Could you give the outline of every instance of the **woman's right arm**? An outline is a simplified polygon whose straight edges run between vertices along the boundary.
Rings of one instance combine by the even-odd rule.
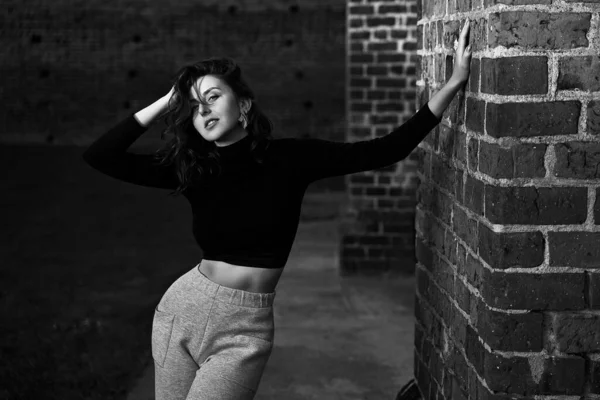
[[[162,97],[150,105],[141,110],[134,114],[134,116],[141,126],[147,127],[158,117],[167,109],[168,102],[174,92],[174,88],[172,88],[170,92],[166,95]]]
[[[129,115],[98,138],[82,155],[84,161],[93,168],[107,175],[119,180],[143,186],[170,189],[175,189],[179,184],[173,164],[167,166],[159,165],[153,154],[136,154],[126,151],[143,133],[147,131],[150,124],[165,111],[173,91],[168,94],[138,112]]]

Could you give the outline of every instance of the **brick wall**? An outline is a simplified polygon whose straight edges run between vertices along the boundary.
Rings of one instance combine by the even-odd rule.
[[[0,144],[87,145],[100,134],[127,114],[144,107],[169,90],[169,80],[182,65],[211,56],[228,55],[237,60],[257,96],[257,101],[274,122],[274,137],[297,137],[310,136],[341,141],[345,140],[345,80],[346,0],[209,0],[197,1],[137,0],[107,1],[22,0],[5,3],[0,9],[3,26],[0,36],[0,58],[2,62],[0,96],[3,106],[0,110]],[[133,145],[145,150],[163,145],[159,138],[160,124]],[[328,183],[339,188],[342,178],[331,178]]]
[[[470,17],[473,52],[470,81],[449,106],[439,127],[419,146],[419,188],[416,220],[417,286],[414,368],[419,387],[425,399],[600,399],[600,172],[600,2],[503,1],[485,0],[461,1],[423,0],[417,28],[424,38],[419,41],[419,104],[424,104],[450,76],[453,63],[454,45],[466,17]]]
[[[417,14],[416,1],[385,1],[349,0],[348,5],[348,54],[347,93],[348,141],[358,141],[385,135],[412,116],[416,110]],[[348,175],[346,181],[350,198],[349,207],[345,215],[347,222],[342,227],[343,232],[340,259],[342,273],[376,274],[394,272],[414,273],[415,259],[415,235],[414,222],[417,180],[416,173],[417,161],[411,156],[387,168]]]

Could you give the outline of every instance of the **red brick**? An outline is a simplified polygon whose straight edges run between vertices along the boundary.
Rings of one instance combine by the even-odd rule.
[[[350,54],[349,58],[351,63],[371,63],[373,62],[375,58],[373,54],[365,53],[353,53],[355,54]]]
[[[381,26],[388,26],[390,27],[395,26],[396,22],[396,18],[392,17],[367,17],[366,20],[367,24],[365,25],[370,28]]]
[[[582,310],[585,306],[585,301],[582,295],[585,284],[585,277],[583,273],[526,273],[514,272],[508,273],[497,271],[491,272],[484,268],[484,281],[481,292],[484,299],[489,306],[504,309],[535,310]]]
[[[484,101],[475,99],[469,96],[466,101],[466,107],[469,111],[466,117],[465,124],[468,129],[476,132],[483,133],[483,130],[486,105]],[[458,112],[462,115],[463,108],[459,108]],[[457,96],[457,101],[460,105],[461,99]],[[460,120],[457,115],[456,120],[458,121]]]
[[[456,176],[456,172],[447,161],[435,156],[432,159],[432,180],[442,187],[444,189],[453,194],[455,193]]]
[[[467,164],[469,169],[473,171],[477,171],[479,163],[478,159],[479,147],[479,141],[475,138],[470,138],[468,145],[468,157]],[[492,172],[488,171],[488,175]]]
[[[434,49],[435,47],[435,40],[436,38],[434,34],[436,28],[436,24],[433,22],[429,22],[431,23],[426,23],[422,25],[424,30],[424,46],[425,50],[429,50],[430,51]]]
[[[350,42],[349,52],[357,52],[359,53],[364,52],[364,45],[362,42],[358,42],[354,41],[355,42]]]
[[[404,105],[401,103],[379,103],[375,105],[376,109],[376,112],[393,112],[395,111],[400,112],[404,110]]]
[[[454,271],[450,265],[441,258],[438,258],[433,264],[431,271],[434,279],[438,285],[444,293],[440,293],[439,295],[444,297],[444,302],[447,303],[446,306],[450,307],[449,298],[455,291],[454,286]],[[442,311],[439,312],[443,313]]]
[[[479,93],[480,81],[480,61],[478,58],[472,57],[470,65],[470,74],[468,80],[468,91],[475,93]],[[446,78],[449,79],[449,76]]]
[[[475,219],[469,218],[460,208],[454,207],[453,230],[460,239],[466,242],[469,247],[475,249],[477,245],[478,237],[477,231],[478,223]]]
[[[349,15],[372,15],[376,12],[373,6],[365,5],[361,5],[359,6],[350,6],[348,7],[348,11]]]
[[[523,57],[481,58],[481,68],[486,72],[481,81],[481,92],[502,95],[512,95],[545,94],[548,92],[548,61],[547,57],[543,56],[536,57],[532,56],[523,56]]]
[[[388,39],[389,34],[389,30],[385,29],[379,29],[374,31],[374,37],[377,39]]]
[[[423,264],[426,269],[432,269],[433,257],[434,257],[431,249],[421,238],[416,241],[416,253],[419,263]]]
[[[406,85],[406,79],[402,78],[386,78],[376,77],[376,87],[379,88],[386,89],[384,88],[389,88],[393,89],[399,87],[405,87]]]
[[[556,232],[548,231],[549,262],[549,266],[571,266],[579,268],[596,268],[600,267],[600,246],[597,245],[600,243],[600,233],[596,232],[580,232],[576,231],[566,232]]]
[[[443,372],[444,368],[443,361],[437,351],[432,353],[431,358],[431,366],[429,371],[434,382],[436,386],[436,391],[439,390],[439,384],[442,380]]]
[[[450,397],[452,393],[453,387],[452,383],[453,379],[453,377],[448,368],[446,363],[445,368],[446,366],[444,373],[442,389],[442,393],[443,395],[446,399],[450,399],[452,397]]]
[[[477,314],[475,326],[484,342],[493,350],[525,352],[538,352],[543,350],[544,316],[539,312],[532,312],[525,314],[514,314],[490,309],[485,302],[477,298],[473,311]]]
[[[361,77],[364,75],[364,70],[363,66],[359,65],[352,65],[349,72],[350,74],[350,76],[354,76]]]
[[[596,91],[600,90],[600,57],[596,56],[584,56],[582,57],[567,57],[559,58],[559,74],[557,84],[557,90],[570,90],[579,89],[585,91]]]
[[[583,224],[587,218],[587,188],[567,187],[499,187],[487,184],[485,198],[485,216],[491,223],[498,224],[541,225],[574,225]]]
[[[350,90],[350,96],[349,101],[364,100],[365,98],[365,90]]]
[[[445,65],[445,55],[440,53],[439,53],[434,56],[435,59],[434,78],[435,81],[441,83],[445,83],[445,77],[444,73]]]
[[[438,151],[445,156],[446,159],[452,159],[454,155],[455,151],[455,147],[456,133],[454,129],[445,125],[439,125],[438,147],[437,151]]]
[[[463,204],[472,212],[478,215],[483,215],[484,193],[485,187],[484,183],[470,175],[467,175],[466,183],[464,189],[464,199]]]
[[[423,13],[422,0],[417,0],[415,3],[416,8],[415,12],[416,10],[417,17],[419,20],[423,18]]]
[[[552,2],[552,0],[510,0],[510,5],[530,5],[535,4],[550,5]],[[484,7],[491,7],[498,4],[506,5],[508,0],[484,0]],[[572,0],[570,1],[576,1]],[[569,1],[571,0],[566,0]],[[578,1],[580,0],[575,0]]]
[[[515,267],[524,268],[531,268],[540,266],[544,260],[544,239],[541,232],[524,232],[510,233],[494,232],[484,224],[479,224],[479,254],[484,261],[493,268],[498,269],[503,269]]]
[[[570,395],[582,392],[585,380],[585,360],[581,357],[570,356],[562,357],[553,357],[541,356],[533,359],[517,356],[506,358],[501,355],[486,353],[484,378],[491,390],[512,394],[527,395],[541,394],[550,395]],[[535,363],[535,367],[530,364]]]
[[[409,36],[409,31],[405,29],[392,29],[390,32],[392,40],[393,39],[405,39]],[[422,37],[421,37],[420,44],[418,40],[417,43],[417,49],[421,49],[422,47]],[[421,30],[421,34],[422,36],[422,26],[420,25],[418,26],[417,27],[417,33],[420,28]],[[416,38],[419,38],[419,35],[417,34]]]
[[[471,294],[468,288],[462,280],[457,277],[455,280],[455,290],[454,297],[457,303],[462,310],[468,314],[470,309]]]
[[[365,193],[366,196],[378,196],[387,195],[388,193],[388,189],[384,187],[367,187]]]
[[[367,93],[367,100],[381,100],[385,99],[386,95],[385,91],[375,89],[377,90],[369,90]]]
[[[582,179],[600,179],[600,172],[597,165],[600,160],[600,144],[596,142],[567,142],[565,143],[559,143],[555,145],[556,160],[555,169],[555,177]]]
[[[381,53],[377,54],[377,63],[401,62],[407,61],[406,60],[406,55],[401,53],[393,54],[392,54]]]
[[[443,42],[444,30],[443,32],[444,26],[444,22],[443,20],[440,20],[436,21],[436,34],[435,38],[436,46],[443,46]]]
[[[363,18],[349,18],[349,28],[353,29],[356,28],[360,28],[364,26],[365,26],[365,22]]]
[[[487,103],[486,116],[486,130],[489,135],[496,138],[509,136],[520,137],[564,135],[574,135],[578,133],[578,123],[581,106],[580,101],[557,101],[555,102],[523,103],[507,103],[503,104]]]
[[[504,11],[499,13],[493,13],[489,15],[488,45],[493,49],[500,45],[509,48],[518,46],[526,50],[533,49],[546,49],[551,50],[572,49],[589,46],[589,42],[586,36],[590,28],[591,13],[564,12],[550,13],[530,11]],[[540,26],[545,27],[540,30]]]
[[[591,356],[589,361],[590,365],[590,374],[589,372],[590,380],[590,392],[599,395],[600,393],[600,355],[596,354]]]
[[[587,133],[591,135],[600,135],[600,101],[593,101],[593,100],[588,103],[587,114]]]
[[[595,353],[600,352],[600,316],[592,314],[587,313],[562,313],[556,314],[555,318],[551,319],[551,323],[550,330],[556,339],[556,350],[569,354],[578,353]]]
[[[479,171],[496,179],[501,178],[509,179],[518,178],[544,178],[546,174],[545,164],[545,155],[548,145],[544,144],[517,144],[507,147],[503,147],[497,144],[482,141],[479,148]]]
[[[588,276],[589,286],[588,305],[590,309],[600,310],[600,273],[596,272],[585,272]]]
[[[458,238],[452,230],[448,230],[446,237],[446,245],[444,246],[445,250],[444,255],[448,260],[451,265],[456,265],[456,253]],[[449,214],[451,211],[446,212]],[[449,206],[449,211],[451,208]]]
[[[387,76],[387,75],[389,71],[389,67],[382,65],[370,65],[368,66],[367,67],[367,74],[370,76],[376,75],[380,75]]]
[[[370,120],[370,124],[388,124],[397,125],[399,121],[398,120],[398,116],[396,115],[371,115],[369,116]]]
[[[458,346],[453,348],[451,363],[451,367],[454,374],[454,379],[452,384],[453,392],[451,399],[463,398],[465,390],[468,390],[468,370],[470,369],[464,356],[460,350]]]
[[[349,32],[349,38],[352,40],[364,40],[369,39],[371,34],[369,30],[353,30]]]
[[[373,52],[380,51],[392,51],[394,52],[398,50],[398,43],[394,41],[395,42],[373,42],[367,43],[367,51]]]
[[[378,11],[380,14],[395,13],[400,13],[404,14],[408,11],[406,5],[402,4],[397,4],[395,5],[383,5],[379,6]]]

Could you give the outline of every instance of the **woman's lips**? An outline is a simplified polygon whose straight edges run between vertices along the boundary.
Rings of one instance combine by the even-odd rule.
[[[213,127],[218,123],[218,119],[214,119],[216,120],[212,120],[205,126],[208,130],[209,129]]]

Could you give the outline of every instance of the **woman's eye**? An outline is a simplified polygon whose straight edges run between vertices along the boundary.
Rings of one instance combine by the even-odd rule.
[[[219,96],[212,96],[208,99],[212,101],[213,98],[217,98]]]

